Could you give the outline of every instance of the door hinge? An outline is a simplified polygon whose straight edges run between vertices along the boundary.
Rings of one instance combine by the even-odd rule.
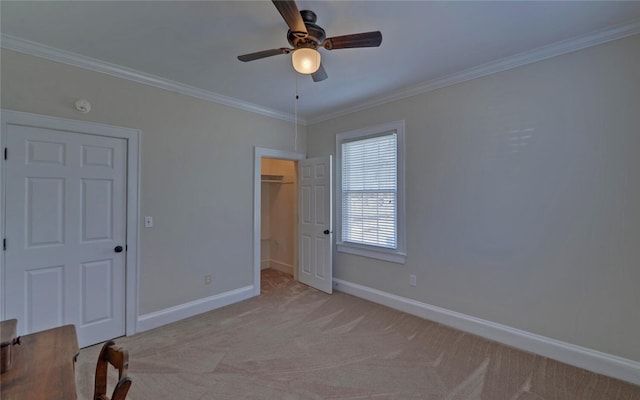
[[[128,245],[125,244],[125,251],[128,251]]]
[[[6,251],[6,238],[3,238],[3,251]]]
[[[7,160],[8,153],[8,149],[6,146],[4,149],[4,160]]]

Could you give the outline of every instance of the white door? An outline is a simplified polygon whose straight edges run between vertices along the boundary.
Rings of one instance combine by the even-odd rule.
[[[333,219],[332,208],[332,156],[307,159],[299,161],[299,216],[300,231],[299,249],[298,278],[300,282],[330,294],[332,290],[332,263],[333,259],[332,248],[333,229],[332,224]]]
[[[5,162],[6,172],[6,230],[5,278],[4,282],[5,317],[18,319],[19,334],[25,334],[66,324],[75,324],[80,346],[90,345],[125,334],[125,257],[126,140],[122,139],[42,128],[7,124],[6,143],[8,156]]]

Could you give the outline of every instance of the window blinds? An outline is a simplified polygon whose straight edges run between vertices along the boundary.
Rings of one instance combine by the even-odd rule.
[[[397,133],[393,133],[342,143],[342,241],[365,245],[369,245],[393,249],[397,249]]]

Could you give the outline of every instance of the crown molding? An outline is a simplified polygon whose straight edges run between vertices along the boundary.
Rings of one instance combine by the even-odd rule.
[[[504,58],[431,80],[375,98],[351,107],[344,107],[339,111],[308,119],[298,118],[297,122],[302,125],[309,125],[318,123],[425,93],[448,86],[511,69],[521,66],[640,33],[640,20],[633,21],[596,31]],[[295,123],[295,116],[219,94],[118,65],[55,48],[2,33],[0,37],[0,47],[30,55],[98,72],[152,86],[200,99]]]
[[[423,83],[372,99],[352,107],[347,107],[336,112],[323,115],[315,118],[307,119],[307,123],[310,125],[325,121],[396,101],[422,94],[448,86],[522,66],[546,59],[576,51],[640,33],[640,20],[635,20],[630,22],[599,30],[524,52],[513,55],[442,77],[427,81]]]
[[[185,95],[255,113],[290,122],[295,122],[295,117],[290,114],[281,112],[209,91],[129,68],[45,45],[6,34],[1,34],[0,47],[22,53],[109,75]],[[306,126],[306,121],[298,118],[298,123]]]

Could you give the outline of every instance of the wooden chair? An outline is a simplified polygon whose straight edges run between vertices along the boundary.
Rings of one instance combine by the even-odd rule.
[[[97,362],[95,378],[94,400],[124,400],[133,381],[127,376],[128,368],[128,354],[127,350],[117,347],[113,341],[108,341],[103,345]],[[118,372],[118,381],[113,391],[111,398],[107,397],[108,365],[111,364]]]

